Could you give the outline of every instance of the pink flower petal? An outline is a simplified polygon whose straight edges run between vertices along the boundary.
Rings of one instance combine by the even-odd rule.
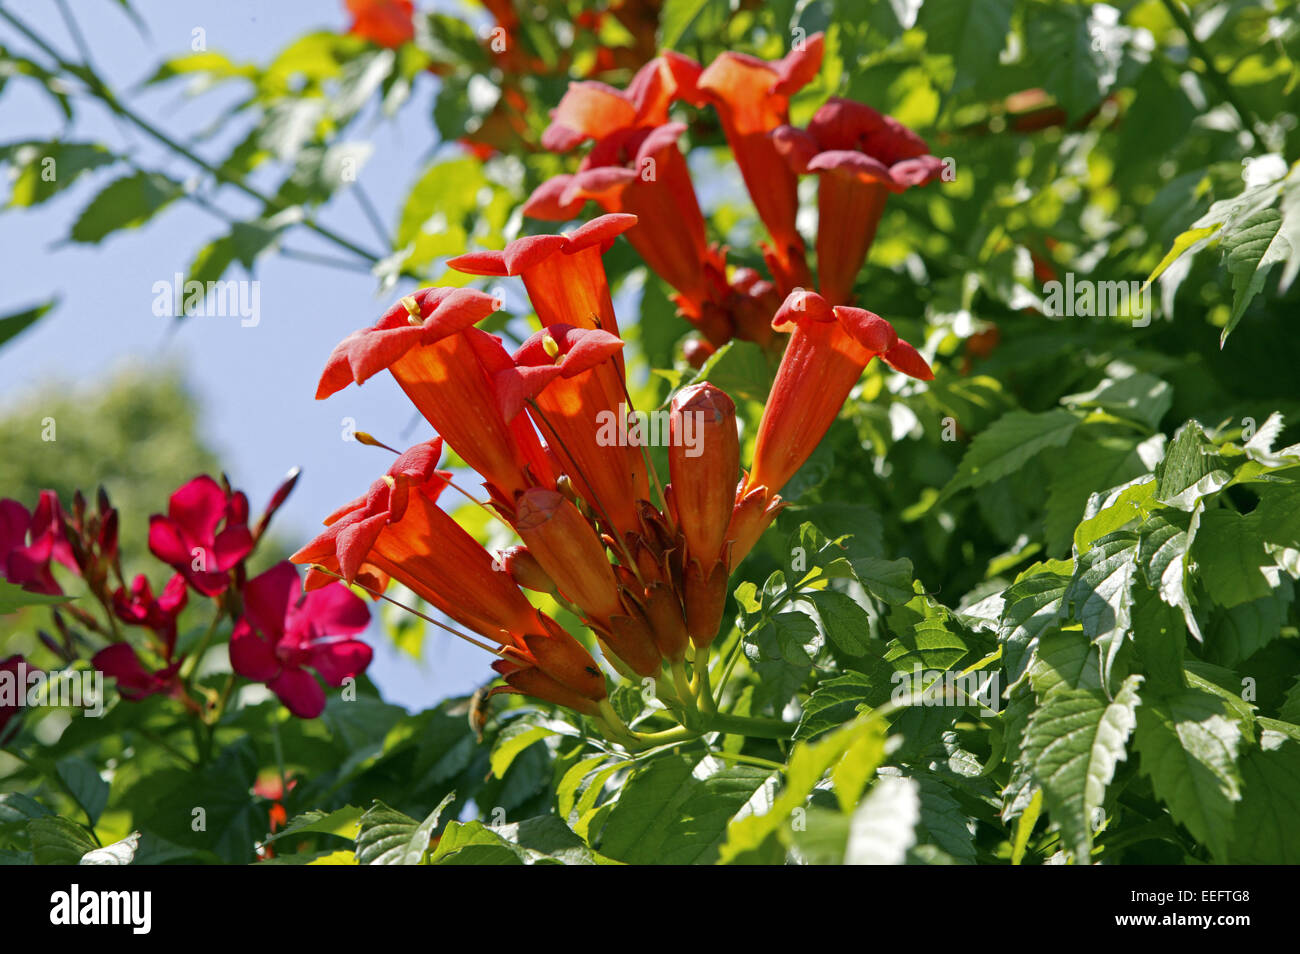
[[[268,686],[294,715],[308,720],[318,717],[324,709],[326,700],[324,690],[313,676],[303,669],[288,669],[270,681]]]

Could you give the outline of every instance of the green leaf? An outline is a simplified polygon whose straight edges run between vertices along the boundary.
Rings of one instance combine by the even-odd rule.
[[[0,158],[9,159],[14,165],[9,207],[30,207],[44,202],[73,184],[85,173],[116,162],[118,158],[103,146],[97,143],[53,142],[15,144],[0,148]]]
[[[998,637],[1003,649],[1007,678],[1012,686],[1019,681],[1028,668],[1038,644],[1039,637],[1047,629],[1056,624],[1063,598],[1071,577],[1052,572],[1041,572],[1032,575],[1024,576],[1005,591]]]
[[[200,283],[205,289],[205,297],[192,296],[187,292],[184,297],[186,314],[200,307],[207,300],[206,291],[209,283],[219,281],[237,260],[250,275],[257,257],[275,242],[282,229],[259,222],[241,222],[233,225],[229,233],[210,242],[200,249],[186,271],[186,286],[191,281]]]
[[[869,648],[870,632],[870,619],[866,611],[847,594],[833,590],[826,590],[809,594],[808,599],[815,607],[823,635],[843,652],[851,656],[861,656],[866,654]]]
[[[286,837],[315,833],[336,835],[354,841],[359,831],[359,823],[364,811],[358,807],[349,805],[328,813],[320,810],[313,810],[297,815],[281,830],[266,839],[267,844]]]
[[[833,678],[823,680],[804,702],[801,717],[794,738],[801,741],[811,740],[852,720],[862,708],[872,708],[889,700],[891,693],[891,678],[893,669],[877,658],[870,675],[851,670]]]
[[[729,0],[665,0],[659,19],[660,27],[660,48],[676,49],[682,44],[701,39],[708,39],[725,24],[730,14]]]
[[[954,94],[976,85],[987,75],[997,68],[999,54],[1005,46],[1015,0],[947,0],[941,3],[929,3],[921,7],[918,24],[926,33],[926,51],[951,54],[955,75],[949,92]]]
[[[1245,516],[1226,509],[1216,509],[1202,515],[1191,551],[1198,566],[1198,576],[1212,598],[1222,607],[1231,607],[1270,596],[1274,585],[1262,570],[1274,566],[1274,560],[1266,551],[1255,513]]]
[[[1076,863],[1087,863],[1091,852],[1094,813],[1099,809],[1118,762],[1126,759],[1126,745],[1134,727],[1141,676],[1134,675],[1127,678],[1112,701],[1100,690],[1061,689],[1048,695],[1030,717],[1022,752],[1030,773],[1043,790],[1050,817],[1061,829],[1063,846],[1072,853]]]
[[[914,573],[911,561],[906,559],[891,560],[875,557],[863,557],[850,560],[854,575],[859,582],[875,597],[889,604],[903,604],[909,602],[915,594],[913,587]]]
[[[1179,234],[1168,252],[1148,277],[1147,283],[1153,282],[1177,260],[1194,246],[1202,247],[1210,237],[1220,229],[1221,222],[1210,226],[1189,229]]]
[[[4,580],[0,580],[0,615],[12,613],[26,606],[43,606],[56,605],[70,601],[73,598],[62,594],[46,594],[30,592],[17,585]]]
[[[1090,494],[1083,513],[1083,519],[1075,529],[1073,536],[1074,552],[1079,553],[1085,552],[1100,538],[1141,521],[1156,507],[1156,481],[1149,477],[1142,477],[1104,492]]]
[[[1243,737],[1238,723],[1230,718],[1221,700],[1205,692],[1189,689],[1173,697],[1146,698],[1138,713],[1133,745],[1141,760],[1141,771],[1150,778],[1155,793],[1168,807],[1175,820],[1184,825],[1197,840],[1207,846],[1216,860],[1226,861],[1230,831],[1236,803],[1241,799],[1242,778],[1236,764]]]
[[[1153,432],[1173,404],[1173,389],[1167,382],[1151,374],[1130,370],[1122,376],[1108,377],[1090,391],[1064,396],[1060,402],[1070,408],[1104,410],[1116,416],[1140,423]]]
[[[714,757],[675,753],[655,758],[635,772],[624,787],[600,835],[599,849],[609,857],[631,864],[709,864],[716,858],[729,822],[772,773],[749,765],[729,765]]]
[[[1139,542],[1137,560],[1148,586],[1159,594],[1160,599],[1169,605],[1180,609],[1188,629],[1198,640],[1204,639],[1192,609],[1187,587],[1188,567],[1188,551],[1199,527],[1202,510],[1198,508],[1189,514],[1174,510],[1164,510],[1150,515],[1139,529]]]
[[[131,864],[138,850],[141,836],[140,832],[134,832],[124,838],[105,847],[92,849],[82,856],[78,863],[82,865],[107,865],[111,866]]]
[[[1237,666],[1283,634],[1294,597],[1294,587],[1289,577],[1282,576],[1276,589],[1266,597],[1218,611],[1212,621],[1206,633],[1207,655],[1212,662],[1227,666]]]
[[[1128,436],[1095,438],[1081,428],[1052,465],[1052,477],[1048,491],[1045,519],[1048,553],[1059,556],[1068,552],[1081,519],[1089,519],[1090,503],[1094,496],[1100,497],[1098,506],[1109,494],[1096,492],[1098,488],[1116,488],[1148,472],[1150,468],[1143,457],[1149,455],[1153,464],[1158,457],[1152,453],[1163,438],[1141,443]],[[1108,526],[1107,530],[1094,535],[1099,536],[1119,526]]]
[[[1071,119],[1076,119],[1097,105],[1108,90],[1105,80],[1106,64],[1101,53],[1095,49],[1089,27],[1089,7],[1034,6],[1027,25],[1026,47],[1033,53],[1033,63],[1042,70],[1043,86],[1055,97]]]
[[[814,621],[807,614],[795,611],[780,613],[764,621],[755,632],[745,635],[744,650],[747,660],[760,680],[757,697],[762,704],[769,704],[778,710],[790,700],[811,671],[812,667],[811,649],[821,638]]]
[[[1063,597],[1062,615],[1081,623],[1084,634],[1100,649],[1103,679],[1108,681],[1112,664],[1125,638],[1131,634],[1132,590],[1136,569],[1138,535],[1124,530],[1100,538],[1091,549],[1077,558],[1075,572]]]
[[[115,231],[137,227],[151,219],[155,214],[182,195],[184,191],[180,183],[158,173],[139,172],[116,180],[108,185],[86,206],[73,226],[70,235],[72,241],[84,243],[97,243]]]
[[[944,489],[939,499],[943,500],[962,489],[984,485],[1012,474],[1044,450],[1066,445],[1078,424],[1079,418],[1068,410],[1059,409],[1038,414],[1022,411],[1013,411],[1003,416],[985,431],[975,437],[963,458],[956,474]]]
[[[552,729],[542,726],[536,726],[520,721],[516,721],[506,728],[499,736],[491,754],[490,765],[494,775],[502,779],[517,756],[532,745],[554,734]]]
[[[543,864],[589,865],[595,863],[593,853],[579,837],[555,815],[545,815],[510,824],[488,827],[477,821],[467,823],[449,822],[429,863],[438,865]]]
[[[920,788],[913,779],[901,777],[885,777],[880,779],[853,813],[843,863],[854,865],[895,865],[904,863],[909,849],[916,843],[916,827],[921,817]]]
[[[1222,243],[1225,264],[1233,279],[1234,299],[1230,317],[1221,334],[1220,341],[1221,347],[1239,322],[1248,304],[1262,288],[1272,266],[1286,259],[1293,251],[1285,237],[1278,237],[1283,215],[1278,210],[1270,208],[1255,212],[1223,236]]]
[[[98,847],[87,831],[81,826],[63,817],[53,816],[34,819],[28,823],[27,829],[31,842],[35,863],[39,865],[78,865],[84,856]]]
[[[1099,652],[1096,646],[1077,629],[1061,630],[1048,630],[1042,635],[1037,653],[1029,668],[1030,681],[1035,694],[1041,699],[1061,687],[1072,689],[1100,689],[1102,684]]]
[[[88,759],[78,756],[69,756],[58,761],[55,766],[58,777],[68,792],[88,817],[92,825],[97,823],[108,801],[110,787],[93,764]]]
[[[721,849],[719,862],[726,864],[741,861],[760,851],[775,838],[789,839],[791,821],[796,810],[802,810],[814,788],[826,773],[839,763],[851,761],[842,784],[865,782],[884,760],[887,722],[876,712],[869,712],[812,742],[796,743],[787,763],[784,787],[766,809],[734,819],[727,828],[726,840]],[[836,791],[842,810],[853,807],[856,797],[847,787]]]
[[[356,858],[361,865],[421,865],[429,849],[431,838],[443,811],[456,797],[450,792],[435,809],[421,823],[377,800],[361,817],[356,842]]]
[[[1156,469],[1157,497],[1160,501],[1189,512],[1193,509],[1199,499],[1220,489],[1227,483],[1227,475],[1214,447],[1207,439],[1199,422],[1191,420],[1180,427],[1168,448],[1164,459]]]
[[[1243,754],[1240,765],[1244,790],[1243,800],[1238,806],[1229,841],[1229,859],[1232,864],[1300,864],[1300,828],[1294,821],[1300,817],[1300,743],[1275,737],[1264,747],[1250,749]]]

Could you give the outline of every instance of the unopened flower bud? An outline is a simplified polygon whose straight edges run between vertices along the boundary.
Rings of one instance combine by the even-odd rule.
[[[740,466],[735,404],[725,392],[707,382],[682,389],[674,398],[671,406],[669,464],[677,517],[687,542],[687,555],[710,567],[721,553],[734,502]]]
[[[515,545],[500,551],[497,557],[498,564],[518,585],[537,592],[552,593],[556,591],[555,583],[525,546]]]
[[[595,531],[574,505],[560,493],[543,488],[531,488],[518,497],[514,526],[532,554],[566,598],[579,606],[595,620],[603,622],[621,610],[615,577],[604,548]]]

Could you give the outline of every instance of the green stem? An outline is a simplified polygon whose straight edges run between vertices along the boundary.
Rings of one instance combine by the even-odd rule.
[[[204,159],[159,129],[118,100],[114,93],[87,67],[80,67],[67,61],[40,36],[6,10],[0,7],[0,17],[42,50],[58,67],[85,82],[91,93],[103,102],[109,110],[127,121],[162,145],[184,158],[221,182],[232,186],[261,203],[267,208],[282,212],[283,205],[248,185],[237,177]],[[300,224],[326,239],[373,264],[380,260],[380,256],[367,251],[340,235],[308,218],[304,218]]]
[[[740,716],[722,713],[718,713],[707,717],[704,721],[705,730],[752,737],[787,740],[791,738],[796,727],[796,723],[791,723],[776,719]]]
[[[709,653],[707,649],[697,649],[694,664],[694,668],[696,676],[696,690],[702,711],[709,715],[717,712],[716,703],[714,699],[710,682],[709,661]]]
[[[1212,56],[1197,36],[1190,17],[1176,0],[1162,0],[1163,5],[1187,40],[1188,46],[1205,65],[1205,70],[1207,75],[1227,101],[1239,115],[1244,125],[1253,133],[1262,139],[1260,123],[1251,110],[1240,100],[1227,77],[1216,67]]]
[[[786,766],[775,761],[738,753],[730,753],[722,751],[714,751],[709,754],[723,760],[753,765],[775,771],[786,772]]]

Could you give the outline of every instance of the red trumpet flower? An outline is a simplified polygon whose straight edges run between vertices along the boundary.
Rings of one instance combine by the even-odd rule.
[[[149,548],[154,555],[180,572],[196,590],[206,596],[215,596],[224,592],[229,584],[229,573],[253,550],[254,542],[248,526],[249,508],[246,496],[241,492],[229,492],[208,475],[202,475],[185,484],[171,495],[167,516],[153,515],[150,519]]]
[[[415,34],[413,0],[346,0],[347,8],[354,18],[349,32],[365,38],[382,47],[396,48],[412,40]]]
[[[551,681],[563,688],[563,698],[576,694],[586,700],[591,711],[605,695],[605,677],[585,649],[553,621],[530,605],[511,578],[479,543],[436,505],[448,475],[435,469],[441,441],[435,440],[409,449],[371,489],[368,495],[332,516],[327,530],[291,557],[292,562],[317,564],[349,581],[395,579],[455,621],[502,646],[503,663],[509,661],[510,678],[549,690]],[[329,574],[314,570],[308,574],[308,589],[331,582]],[[520,675],[534,668],[542,671],[540,675]]]
[[[883,115],[866,105],[833,97],[818,110],[804,131],[785,125],[774,130],[772,140],[795,174],[814,172],[819,175],[818,271],[820,292],[832,305],[850,302],[854,279],[864,263],[889,193],[934,181],[943,171],[943,161],[929,154],[923,139],[889,116]]]
[[[668,52],[645,64],[624,92],[594,81],[573,83],[556,109],[541,142],[548,149],[563,153],[590,139],[595,141],[576,174],[555,176],[537,189],[523,208],[526,216],[559,221],[575,217],[588,199],[596,202],[608,212],[636,214],[639,223],[627,236],[646,264],[677,291],[673,298],[684,316],[699,326],[714,344],[724,343],[733,334],[726,301],[733,295],[727,284],[724,251],[707,243],[705,224],[686,163],[676,143],[687,127],[667,121],[669,105],[680,99],[701,106],[705,100],[695,85],[701,68],[686,56]]]
[[[797,180],[770,137],[772,130],[789,123],[789,97],[808,83],[820,69],[824,45],[823,34],[814,35],[780,61],[771,63],[742,53],[722,52],[698,77],[698,89],[714,104],[725,134],[755,206],[773,241],[764,248],[765,259],[782,293],[810,285],[803,242],[796,229],[797,199]]]
[[[289,562],[282,562],[249,581],[243,589],[244,614],[232,632],[229,649],[232,669],[241,675],[266,684],[296,717],[315,718],[325,709],[325,692],[307,669],[314,669],[327,683],[336,687],[366,671],[373,655],[368,645],[350,637],[366,628],[370,614],[363,601],[337,582],[304,595],[297,570]]]
[[[829,429],[866,365],[877,355],[895,370],[925,381],[934,377],[927,363],[911,345],[899,339],[890,323],[868,311],[843,305],[833,306],[816,293],[798,292],[789,295],[772,321],[776,331],[793,331],[758,428],[752,469],[741,487],[728,536],[734,543],[733,562],[743,558],[780,508],[777,493],[807,459]]]
[[[634,215],[612,214],[593,219],[573,232],[561,235],[526,236],[510,243],[501,251],[487,250],[469,253],[450,259],[448,266],[464,273],[496,277],[520,276],[542,325],[565,324],[580,328],[599,328],[617,335],[618,329],[602,258],[617,236],[636,225],[638,219]]]
[[[501,415],[493,377],[512,362],[497,338],[471,326],[497,309],[492,297],[472,289],[425,288],[393,305],[375,326],[351,334],[334,349],[322,374],[316,396],[322,400],[353,382],[360,384],[385,367],[432,426],[457,454],[485,478],[486,485],[497,501],[509,508],[514,495],[532,484],[553,484],[550,464],[535,433],[525,420],[511,425]]]
[[[535,333],[513,354],[513,366],[501,370],[495,381],[505,418],[516,421],[526,405],[530,415],[547,440],[561,470],[565,472],[594,512],[602,518],[611,531],[623,535],[640,531],[636,502],[649,498],[648,476],[639,448],[603,440],[598,426],[602,420],[616,421],[628,405],[621,368],[611,360],[623,347],[622,340],[607,332],[558,324]]]

